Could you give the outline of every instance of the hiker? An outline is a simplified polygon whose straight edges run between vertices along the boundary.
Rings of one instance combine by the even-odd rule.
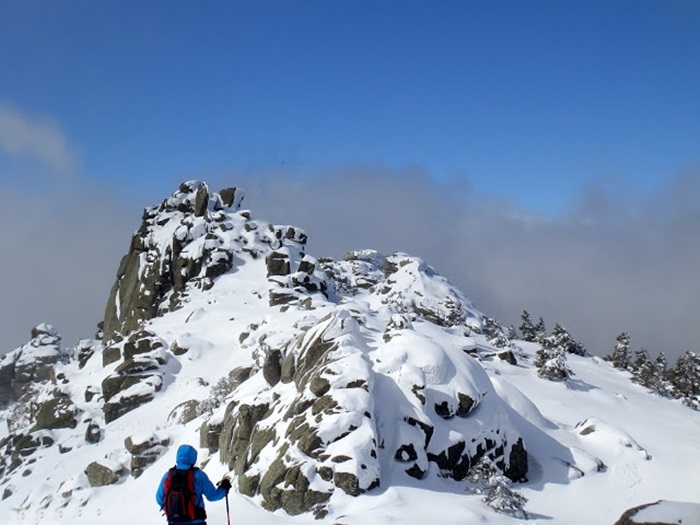
[[[191,445],[182,445],[177,449],[176,460],[176,466],[170,469],[163,477],[156,493],[156,500],[166,515],[169,524],[188,525],[206,525],[206,515],[204,497],[211,502],[220,500],[227,496],[231,486],[230,481],[224,477],[215,487],[206,474],[201,470],[194,466],[197,459],[197,451]]]

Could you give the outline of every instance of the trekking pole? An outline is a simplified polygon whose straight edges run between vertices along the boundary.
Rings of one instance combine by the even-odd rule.
[[[225,497],[226,503],[227,522],[228,525],[231,525],[230,516],[229,504],[228,495],[228,491]]]

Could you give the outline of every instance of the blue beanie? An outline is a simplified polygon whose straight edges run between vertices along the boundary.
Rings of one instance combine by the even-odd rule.
[[[192,446],[188,445],[182,445],[177,449],[176,460],[176,464],[177,468],[182,469],[188,469],[196,464],[197,458],[197,451]]]

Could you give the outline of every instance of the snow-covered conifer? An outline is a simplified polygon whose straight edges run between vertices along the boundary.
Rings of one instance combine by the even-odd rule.
[[[653,362],[652,362],[646,349],[643,348],[635,353],[635,358],[631,365],[632,377],[632,381],[652,390],[655,390],[656,378],[656,368]]]
[[[490,317],[484,317],[482,325],[482,332],[487,338],[490,345],[499,348],[504,348],[509,346],[510,342],[504,331],[502,325]]]
[[[631,363],[631,357],[629,348],[630,344],[630,335],[626,332],[622,332],[616,339],[617,342],[615,348],[611,354],[605,357],[606,360],[610,361],[613,366],[618,369],[625,370],[629,368]]]
[[[537,351],[535,363],[539,377],[552,381],[562,381],[571,377],[573,373],[569,368],[566,361],[566,354],[563,347],[559,346],[553,336],[549,336],[543,340],[541,349]]]
[[[693,352],[688,351],[678,359],[676,365],[669,373],[669,377],[672,387],[674,396],[683,400],[684,404],[695,409],[700,409],[700,355]]]
[[[522,340],[530,342],[534,342],[536,338],[536,331],[534,326],[532,323],[530,315],[527,310],[523,310],[521,317],[521,323],[519,328],[521,335]]]
[[[485,495],[481,500],[490,508],[496,512],[520,519],[528,519],[527,512],[523,509],[528,499],[518,492],[510,488],[510,481],[496,466],[489,458],[483,457],[471,468],[467,479],[476,486],[469,489],[472,493]]]
[[[669,395],[670,385],[668,377],[667,361],[662,351],[657,357],[654,364],[655,370],[655,391],[660,395],[665,396]]]
[[[535,342],[541,343],[546,337],[546,327],[544,321],[542,317],[540,317],[538,323],[534,328],[535,332]]]
[[[552,333],[553,342],[555,346],[560,346],[567,353],[571,353],[579,355],[585,355],[586,351],[581,343],[573,338],[566,329],[557,323]]]

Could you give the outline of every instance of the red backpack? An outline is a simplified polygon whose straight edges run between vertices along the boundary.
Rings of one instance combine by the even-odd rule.
[[[168,472],[167,478],[164,483],[164,501],[162,509],[165,513],[169,523],[188,523],[193,521],[196,516],[196,508],[195,503],[196,495],[194,487],[194,476],[195,468],[191,468],[187,470],[182,470],[172,467]]]

